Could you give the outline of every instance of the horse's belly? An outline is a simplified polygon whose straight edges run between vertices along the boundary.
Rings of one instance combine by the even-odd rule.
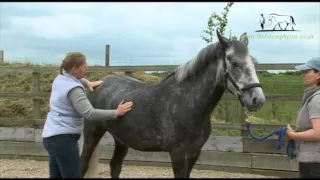
[[[113,136],[115,140],[119,141],[122,144],[128,147],[136,150],[145,151],[170,151],[177,148],[180,149],[197,149],[203,146],[210,134],[210,131],[205,129],[199,129],[199,131],[186,133],[182,133],[178,131],[171,133],[167,130],[167,134],[161,134],[157,132],[151,130],[152,128],[148,129],[144,129],[137,130],[137,127],[127,127],[123,126],[118,129],[113,128],[110,132]]]
[[[148,130],[142,130],[145,128],[131,127],[122,126],[117,128],[113,128],[109,130],[110,134],[112,134],[113,138],[118,141],[122,144],[133,149],[144,151],[162,151],[166,150],[165,146],[165,142],[162,136],[155,132]]]
[[[166,150],[166,149],[162,144],[161,140],[156,138],[148,137],[139,137],[135,135],[126,134],[128,135],[125,136],[121,135],[122,136],[115,135],[114,138],[119,141],[126,146],[136,150],[145,151],[159,151]]]

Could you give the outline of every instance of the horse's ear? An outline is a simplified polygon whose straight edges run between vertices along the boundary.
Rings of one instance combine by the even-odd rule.
[[[217,35],[219,42],[224,46],[222,47],[227,48],[229,44],[229,43],[228,39],[227,39],[221,35],[219,31],[217,29],[216,33],[217,31]]]
[[[240,41],[246,45],[247,47],[248,45],[248,38],[246,34],[246,32],[244,33],[240,36],[240,40],[238,41]]]

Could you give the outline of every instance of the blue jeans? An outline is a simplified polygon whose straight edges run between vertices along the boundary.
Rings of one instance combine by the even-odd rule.
[[[64,134],[62,135],[58,135],[46,138],[43,138],[43,143],[45,148],[48,152],[49,156],[49,170],[50,178],[81,178],[80,161],[78,142],[80,135],[72,134]]]
[[[299,168],[300,178],[320,178],[320,163],[299,163]]]

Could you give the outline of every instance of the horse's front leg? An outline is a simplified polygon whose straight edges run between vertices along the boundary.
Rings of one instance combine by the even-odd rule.
[[[190,175],[193,168],[201,152],[201,149],[196,149],[198,150],[193,150],[195,151],[191,153],[189,149],[188,152],[178,151],[180,152],[171,152],[170,154],[171,160],[174,176],[176,178],[190,178]]]

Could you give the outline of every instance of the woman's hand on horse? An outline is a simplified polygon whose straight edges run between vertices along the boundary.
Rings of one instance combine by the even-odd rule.
[[[88,85],[88,87],[91,91],[95,90],[92,88],[96,88],[95,87],[100,85],[104,82],[102,81],[96,81],[90,82],[89,80]]]
[[[122,100],[118,106],[117,109],[117,116],[121,116],[123,115],[132,109],[133,103],[134,102],[128,101],[130,102],[123,103],[124,101]]]

